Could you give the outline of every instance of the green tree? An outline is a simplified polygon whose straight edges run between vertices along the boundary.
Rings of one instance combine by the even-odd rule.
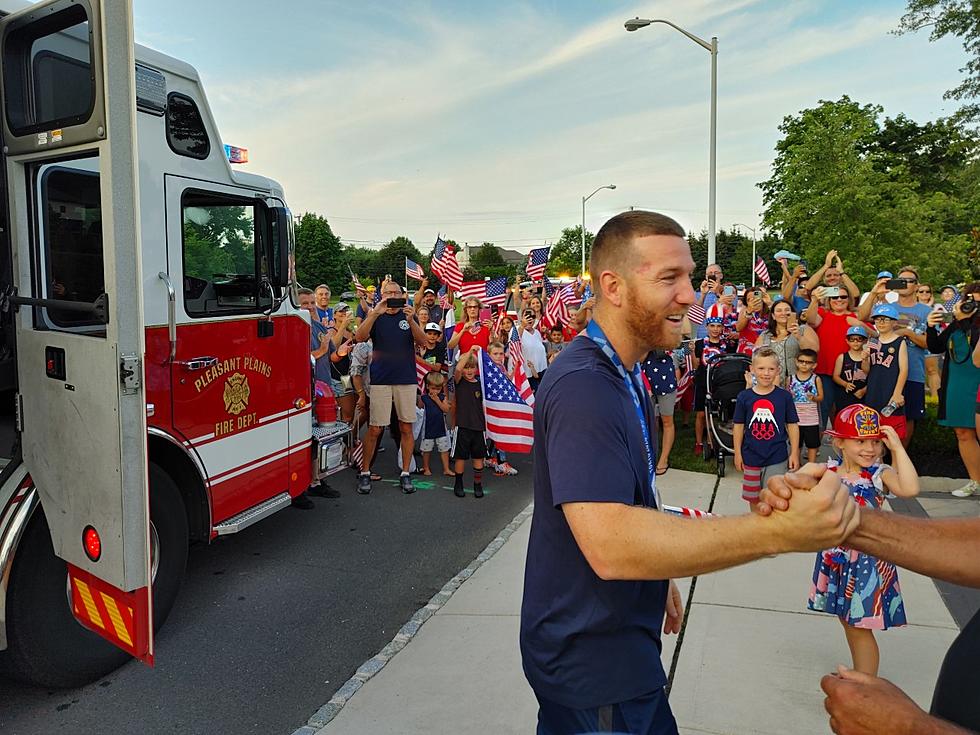
[[[957,115],[963,121],[980,122],[980,103],[969,101],[980,98],[980,4],[975,0],[908,0],[906,12],[901,19],[897,33],[901,34],[918,31],[930,27],[930,42],[951,36],[961,39],[969,60],[960,70],[965,77],[960,84],[944,94],[944,98],[967,101]]]
[[[327,220],[318,214],[307,212],[302,215],[295,229],[296,246],[297,277],[301,285],[312,288],[321,283],[327,283],[333,292],[339,293],[346,288],[349,278],[342,253],[343,249],[341,241],[333,232]]]
[[[506,266],[503,256],[498,248],[493,244],[485,241],[482,245],[472,251],[469,266],[479,272],[483,272],[489,268],[498,268]]]
[[[184,212],[185,270],[188,275],[207,280],[226,275],[239,274],[255,274],[255,234],[254,211],[251,207],[239,206],[215,205],[213,206],[187,207]]]
[[[869,285],[881,268],[894,269],[909,261],[929,268],[930,278],[948,277],[966,268],[964,234],[951,236],[943,231],[943,220],[958,209],[958,203],[941,191],[929,196],[919,195],[919,184],[910,173],[908,165],[880,146],[879,106],[858,104],[845,96],[836,102],[821,101],[818,106],[785,118],[779,128],[784,137],[777,143],[771,178],[761,184],[765,208],[763,225],[783,237],[789,248],[799,251],[814,265],[822,263],[828,250],[838,249],[852,278],[861,285]]]
[[[379,280],[390,274],[393,280],[404,286],[405,280],[405,261],[406,257],[421,265],[425,269],[428,264],[411,240],[403,236],[397,236],[376,252],[373,269],[369,274],[373,280]],[[409,280],[409,289],[414,290],[418,285],[417,281]]]
[[[550,255],[546,273],[550,276],[556,276],[564,274],[577,275],[581,269],[581,254],[582,228],[580,224],[573,227],[563,229],[561,236],[556,244],[551,245]],[[585,236],[586,244],[586,268],[588,268],[588,258],[594,239],[594,234],[586,230]]]

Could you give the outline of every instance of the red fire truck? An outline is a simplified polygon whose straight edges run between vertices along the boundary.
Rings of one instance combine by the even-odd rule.
[[[45,0],[36,4],[3,0],[0,27],[3,251],[0,255],[0,305],[5,344],[14,357],[16,387],[15,425],[0,450],[7,461],[0,475],[0,669],[45,686],[74,686],[99,677],[132,656],[153,663],[153,635],[175,603],[190,544],[237,532],[289,504],[315,478],[338,468],[337,431],[312,437],[309,315],[295,307],[292,218],[278,183],[231,168],[198,76],[192,66],[133,43],[131,0]]]

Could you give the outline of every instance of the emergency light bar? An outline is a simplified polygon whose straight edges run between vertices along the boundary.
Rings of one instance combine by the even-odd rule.
[[[225,144],[224,147],[226,156],[229,162],[233,164],[241,164],[248,163],[249,160],[247,148],[242,148]]]

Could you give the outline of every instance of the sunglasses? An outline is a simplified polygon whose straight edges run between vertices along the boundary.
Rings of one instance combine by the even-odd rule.
[[[917,293],[922,294],[932,294],[932,293],[931,289],[925,288],[927,289],[918,289]]]
[[[867,338],[855,335],[854,335],[847,337],[847,341],[856,341],[863,342],[867,341]]]
[[[829,300],[841,300],[843,301],[848,300],[849,296],[834,296],[829,298]]]

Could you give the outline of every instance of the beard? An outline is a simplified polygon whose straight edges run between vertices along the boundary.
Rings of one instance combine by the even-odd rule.
[[[633,338],[647,351],[655,349],[673,349],[679,346],[683,333],[671,331],[666,321],[664,312],[649,307],[645,307],[630,294],[626,305],[626,323]]]

